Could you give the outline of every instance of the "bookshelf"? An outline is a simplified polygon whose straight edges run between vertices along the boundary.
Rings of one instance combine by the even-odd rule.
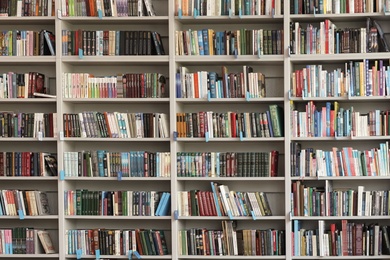
[[[373,232],[388,232],[388,190],[389,170],[386,164],[374,160],[380,158],[387,162],[388,155],[377,153],[387,149],[389,123],[385,131],[372,124],[366,131],[356,131],[364,126],[352,124],[353,121],[339,111],[359,112],[363,121],[374,115],[388,119],[388,92],[385,88],[389,72],[385,71],[371,82],[362,75],[362,90],[366,91],[366,81],[377,87],[378,95],[356,95],[356,88],[344,83],[347,71],[355,66],[363,66],[358,73],[372,72],[381,66],[388,66],[389,54],[385,52],[321,54],[327,51],[319,46],[318,54],[290,54],[295,37],[290,28],[303,30],[319,27],[328,19],[338,28],[366,28],[368,19],[379,21],[386,31],[389,17],[384,6],[380,11],[353,13],[344,12],[322,14],[319,10],[309,11],[306,14],[290,12],[299,1],[276,1],[274,11],[267,5],[266,15],[246,14],[235,7],[234,13],[228,7],[222,15],[205,15],[197,11],[182,12],[186,1],[153,0],[156,16],[69,16],[61,9],[66,1],[55,0],[53,16],[0,17],[0,30],[40,31],[44,28],[56,34],[56,56],[2,56],[0,60],[0,76],[10,72],[26,74],[30,72],[44,73],[46,92],[56,98],[0,98],[0,111],[11,111],[15,113],[57,113],[54,137],[44,137],[38,131],[35,137],[0,137],[0,152],[43,152],[57,154],[58,176],[0,176],[0,190],[39,190],[49,192],[50,215],[0,216],[0,228],[17,228],[17,227],[49,230],[56,254],[0,254],[0,258],[96,259],[101,252],[68,248],[72,230],[115,230],[119,232],[139,230],[142,232],[163,231],[168,251],[160,255],[142,255],[146,259],[387,259],[390,252],[369,252],[368,255],[344,254],[341,250],[334,255],[326,247],[313,254],[313,248],[295,250],[298,235],[313,244],[313,234],[320,230],[326,234],[333,228],[346,233],[347,223],[364,224],[377,224]],[[92,191],[97,197],[102,191],[166,192],[172,195],[167,203],[172,207],[166,216],[72,214],[66,212],[67,203],[74,199],[68,196],[82,190]],[[82,43],[77,48],[75,38],[64,51],[64,31],[92,33],[112,31],[114,35],[126,35],[124,32],[159,32],[164,49],[164,55],[157,55],[152,44],[149,49],[153,55],[123,55],[115,52],[120,42],[111,51],[111,55],[89,55]],[[226,237],[234,228],[240,237],[250,229],[253,237],[261,236],[261,231],[269,232],[279,242],[272,252],[264,250],[264,255],[253,255],[248,247],[238,249],[246,255],[234,255],[234,246],[217,255],[203,255],[203,250],[195,253],[185,249],[185,243],[205,243],[200,240],[215,236],[218,245],[218,232],[226,229]],[[101,134],[78,137],[67,135],[63,116],[69,114],[80,116],[85,112],[96,118],[97,112],[116,115],[109,119],[117,122],[118,137],[103,137]],[[196,199],[203,199],[203,195],[215,200],[213,189],[223,186],[233,192],[229,194],[239,206],[235,215],[222,204],[218,204],[224,214],[214,216],[179,214],[185,205],[183,197],[199,192]],[[145,115],[167,114],[168,137],[130,137],[122,133],[121,117],[135,113]],[[118,96],[104,99],[100,94],[93,98],[79,95],[78,91],[103,91],[105,84],[116,85],[115,92],[123,82],[123,75],[129,75],[126,81],[137,80],[137,76],[154,77],[155,92],[165,93],[157,97],[125,98],[124,91],[114,94]],[[216,33],[228,30],[230,45],[216,47],[221,55],[193,55],[203,49],[199,47],[200,42],[191,42],[179,51],[177,34],[198,37],[197,31]],[[332,192],[332,196],[349,196],[352,207],[357,207],[357,197],[365,201],[376,195],[381,206],[373,206],[370,213],[359,214],[350,208],[341,213],[326,214],[337,203],[326,197],[326,192]],[[303,96],[296,94],[306,83],[312,91],[322,92],[312,87],[322,82],[308,83],[321,70],[325,82],[331,71],[341,79],[332,91],[343,89],[345,94],[324,95],[303,92]],[[155,170],[157,176],[141,177],[137,173],[126,175],[126,166],[120,164],[125,159],[142,165],[142,160],[148,160],[150,168],[154,158],[140,157],[131,161],[131,156],[146,151],[160,156]],[[215,71],[217,93],[228,96],[247,80],[249,83],[232,97],[213,97],[199,89],[199,97],[195,97],[196,85],[189,80]],[[265,192],[273,213],[269,216],[258,216],[244,194]],[[269,40],[255,41],[240,49],[234,42],[239,33],[250,38],[269,31],[270,39],[280,37],[275,46],[267,46]],[[91,163],[100,162],[92,154],[103,151],[112,171],[101,176],[98,168],[85,169]],[[271,109],[275,105],[283,110],[281,136],[276,135]],[[313,200],[305,201],[306,193],[316,193],[316,199],[324,203],[314,213],[305,212]],[[313,107],[325,114],[318,115],[325,125],[304,125],[309,115],[315,117]],[[326,123],[326,106],[329,110],[339,109],[333,113],[335,122],[351,120],[350,126]],[[261,87],[255,79],[262,73],[265,75],[264,97],[248,94],[247,88],[260,93]],[[355,150],[354,160],[342,166],[335,166],[338,155],[343,163],[344,153]],[[70,84],[81,79],[75,74],[82,73],[96,80],[88,83]],[[364,161],[372,164],[365,170],[359,168],[360,151],[366,151]],[[122,255],[103,254],[99,257],[108,259],[127,259],[126,250]],[[210,123],[209,130],[196,127],[207,114]],[[305,71],[306,79],[298,82],[299,71]],[[134,94],[138,91],[135,85],[128,85],[128,90]],[[99,81],[110,77],[113,80],[98,86]],[[233,118],[242,112],[243,122]],[[69,175],[65,168],[81,175]],[[252,69],[253,75],[245,74],[245,69]],[[294,192],[294,187],[301,186],[301,192]],[[205,198],[206,207],[213,207]],[[163,130],[156,124],[155,132]],[[178,95],[178,91],[192,96]],[[334,199],[342,205],[342,198]],[[312,160],[309,164],[303,154]],[[262,178],[253,172],[262,172]],[[75,55],[68,55],[71,48]],[[369,170],[373,176],[365,176]],[[212,230],[216,233],[201,233]],[[307,128],[306,132],[297,129]]]

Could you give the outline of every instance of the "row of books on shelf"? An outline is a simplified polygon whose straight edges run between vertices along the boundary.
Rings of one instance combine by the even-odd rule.
[[[54,16],[55,4],[54,0],[33,1],[23,0],[19,1],[11,0],[5,0],[0,2],[0,17],[15,16],[19,17],[26,16]]]
[[[318,227],[314,229],[301,227],[303,223],[298,220],[293,220],[293,255],[296,256],[376,256],[390,254],[389,247],[388,227],[386,225],[358,223],[349,222],[346,220],[341,220],[341,225],[336,223],[330,223],[327,228],[325,221],[321,220],[318,221]]]
[[[50,215],[50,209],[48,197],[48,193],[44,191],[24,190],[0,190],[0,216],[18,216],[21,218],[26,215],[31,216],[46,215]]]
[[[143,191],[94,191],[82,189],[76,190],[66,190],[64,193],[65,215],[89,215],[112,216],[168,216],[170,213],[170,200],[171,196],[169,192]]]
[[[160,34],[154,31],[114,31],[102,30],[90,31],[78,29],[80,30],[62,30],[62,55],[65,56],[71,55],[88,56],[103,56],[110,55],[108,56],[129,55],[166,55],[163,46]]]
[[[70,229],[65,231],[65,253],[68,255],[76,254],[80,256],[85,255],[97,255],[96,253],[97,249],[100,255],[127,255],[131,257],[133,256],[129,254],[130,249],[133,253],[137,253],[140,255],[169,255],[167,240],[167,237],[164,230],[140,229],[129,230],[109,229]]]
[[[171,160],[169,152],[155,152],[141,151],[119,152],[111,152],[103,150],[95,150],[91,151],[71,152],[64,152],[64,177],[145,177],[171,177],[170,162]]]
[[[324,186],[315,187],[306,185],[300,181],[292,182],[291,205],[291,211],[294,216],[389,216],[389,191],[385,190],[379,190],[365,191],[365,186],[358,186],[357,189],[347,188],[332,188],[332,184],[328,183]]]
[[[332,1],[318,2],[314,2],[307,0],[295,0],[290,2],[290,13],[293,14],[342,14],[365,13],[381,13],[389,10],[390,4],[388,1],[359,0],[343,1]]]
[[[179,216],[227,216],[232,217],[247,216],[251,216],[254,218],[264,216],[272,216],[272,212],[266,193],[262,192],[242,192],[230,191],[227,185],[222,185],[212,182],[212,191],[202,191],[198,190],[184,191],[179,191],[177,196],[178,198],[178,212]]]
[[[139,16],[155,16],[156,14],[151,0],[121,0],[117,1],[103,0],[98,0],[94,1],[90,0],[77,1],[73,0],[61,0],[60,4],[62,8],[62,16],[67,16],[71,17],[78,16],[86,16],[111,17],[116,17]]]
[[[86,111],[74,114],[63,113],[64,127],[64,137],[80,137],[95,138],[99,137],[106,138],[142,138],[146,137],[157,138],[166,138],[170,136],[169,129],[168,115],[163,113],[131,113]]]
[[[10,30],[0,32],[0,47],[2,56],[27,56],[50,55],[55,55],[55,37],[53,33],[47,30],[36,31],[28,30]]]
[[[57,136],[57,113],[22,113],[4,112],[0,112],[0,137],[30,137],[34,138],[55,137]]]
[[[63,97],[66,98],[164,98],[169,96],[169,92],[166,85],[166,79],[164,75],[159,73],[133,73],[119,74],[115,76],[97,76],[87,73],[62,73],[63,91]]]
[[[10,72],[6,73],[0,74],[0,98],[33,98],[35,93],[40,93],[45,94],[47,86],[45,80],[45,75],[41,73],[37,72],[18,73],[14,72]]]
[[[253,72],[253,68],[249,66],[243,66],[243,72],[229,73],[227,67],[223,66],[221,75],[219,75],[215,72],[201,71],[190,73],[186,67],[180,67],[179,71],[176,75],[176,98],[241,98],[245,97],[250,98],[259,98],[266,97],[265,75],[260,72]]]
[[[312,97],[333,97],[386,96],[390,95],[390,78],[389,76],[390,70],[389,66],[384,65],[384,60],[374,61],[365,60],[356,62],[350,61],[345,63],[344,70],[341,68],[334,69],[333,71],[323,70],[323,65],[308,65],[304,68],[296,71],[292,73],[291,96],[294,97],[301,97],[305,98]]]
[[[279,152],[274,150],[269,152],[177,152],[177,176],[180,177],[278,177],[278,172]]]
[[[300,177],[311,176],[365,176],[389,176],[390,172],[390,166],[388,161],[389,151],[389,146],[387,142],[379,144],[379,148],[374,148],[366,150],[358,150],[351,147],[344,147],[340,149],[333,147],[331,151],[316,150],[309,148],[301,149],[301,145],[295,142],[291,144],[291,175]]]
[[[283,30],[267,30],[261,29],[257,30],[243,29],[232,31],[216,31],[213,29],[191,30],[192,29],[184,31],[175,31],[175,55],[270,55],[283,54]]]
[[[263,230],[251,230],[247,229],[237,230],[233,221],[222,221],[222,230],[209,230],[205,228],[193,228],[179,231],[179,255],[198,255],[219,256],[236,255],[245,256],[278,256],[285,255],[285,232],[282,230],[269,229]]]
[[[243,137],[247,138],[258,137],[284,137],[283,120],[283,113],[282,108],[277,105],[270,105],[268,111],[264,112],[248,112],[240,113],[232,112],[218,113],[210,111],[194,113],[177,113],[176,116],[177,121],[176,126],[178,137],[204,137],[208,138],[221,137]]]
[[[301,111],[294,109],[294,103],[290,102],[292,108],[291,115],[292,122],[291,127],[291,137],[355,137],[372,136],[385,136],[389,134],[389,111],[373,110],[365,113],[365,112],[356,111],[353,106],[349,108],[340,107],[338,102],[326,102],[324,107],[317,107],[313,101],[309,101],[305,107],[305,111]]]
[[[351,53],[361,53],[384,52],[389,51],[389,43],[382,27],[378,21],[367,18],[366,23],[366,27],[354,28],[338,28],[333,22],[328,19],[322,21],[317,25],[310,24],[302,25],[298,22],[290,22],[290,33],[291,37],[290,42],[290,54],[328,54]]]
[[[216,16],[227,15],[231,16],[238,15],[270,15],[281,14],[283,11],[283,1],[273,0],[263,0],[245,1],[235,0],[229,1],[225,1],[205,0],[207,1],[195,0],[193,3],[187,0],[175,0],[175,16]]]
[[[49,231],[40,229],[29,228],[25,227],[14,227],[12,228],[0,229],[0,239],[3,243],[0,243],[0,255],[25,254],[40,254],[44,253],[49,254],[56,253]]]
[[[0,176],[11,177],[38,176],[57,176],[57,157],[55,153],[41,152],[0,152]]]

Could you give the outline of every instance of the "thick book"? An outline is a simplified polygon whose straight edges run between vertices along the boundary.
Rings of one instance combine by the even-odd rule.
[[[56,253],[51,237],[49,232],[44,230],[40,230],[39,232],[38,230],[38,236],[41,243],[43,247],[46,254],[52,254]]]

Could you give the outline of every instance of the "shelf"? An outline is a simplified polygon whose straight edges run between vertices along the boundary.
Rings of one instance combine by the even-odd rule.
[[[278,23],[282,24],[283,20],[283,15],[277,15],[273,16],[269,15],[244,15],[238,16],[240,15],[226,16],[198,16],[197,17],[189,16],[180,17],[176,16],[174,21],[184,24],[248,24],[255,23],[257,24],[262,23]]]
[[[318,256],[293,256],[292,259],[389,259],[389,255],[381,255],[377,256],[322,256],[324,257]]]
[[[367,181],[384,180],[390,180],[390,176],[320,176],[316,177],[291,177],[291,180],[329,180],[342,181],[361,180]]]
[[[264,98],[248,98],[250,99],[242,98],[212,98],[208,99],[204,98],[176,98],[176,102],[178,103],[191,104],[199,104],[220,103],[227,104],[231,103],[238,104],[260,103],[266,103],[283,102],[285,98],[281,97],[266,97]]]
[[[351,102],[368,102],[372,101],[379,102],[389,102],[390,100],[390,96],[355,96],[353,97],[309,97],[301,98],[295,97],[291,97],[288,99],[295,102],[299,102],[320,101],[326,101],[330,102],[334,101]]]
[[[156,65],[161,65],[168,64],[169,59],[167,55],[156,55],[148,56],[144,55],[134,56],[121,56],[85,56],[81,57],[77,56],[61,56],[61,62],[73,65],[103,66],[112,65],[126,65],[133,64],[149,66],[151,62]]]
[[[28,66],[35,65],[43,66],[44,65],[51,65],[51,66],[55,65],[56,57],[57,56],[1,56],[0,62],[0,66],[5,65],[9,66],[10,65]]]
[[[234,181],[232,182],[239,181],[245,181],[243,182],[250,181],[248,182],[259,181],[284,181],[286,177],[177,177],[177,181],[224,181]]]
[[[219,216],[221,217],[215,216],[190,216],[186,217],[182,216],[179,216],[179,220],[187,220],[206,221],[215,221],[234,220],[245,220],[252,221],[256,220],[258,221],[277,220],[285,220],[285,217],[283,216],[268,216],[256,217],[256,219],[254,219],[250,216],[247,217],[243,216],[237,217],[233,216],[231,220],[228,216]]]
[[[167,138],[90,138],[72,137],[66,137],[62,140],[64,141],[83,142],[167,142],[171,139]]]
[[[382,13],[345,13],[341,14],[290,14],[290,19],[295,22],[295,21],[304,22],[319,22],[324,20],[327,19],[331,20],[333,22],[353,22],[364,21],[369,17],[376,19],[383,19],[384,14]]]
[[[68,181],[117,181],[115,182],[119,181],[117,177],[66,177],[65,175],[65,180]],[[139,182],[144,181],[150,182],[157,181],[170,181],[171,179],[172,178],[162,177],[123,177],[122,176],[121,181],[135,181]]]
[[[386,141],[389,140],[390,136],[366,136],[358,137],[352,136],[354,137],[291,137],[291,140],[294,141],[300,141],[298,142],[305,141],[351,141],[356,140],[363,141],[382,140]]]
[[[23,259],[30,258],[44,259],[49,258],[57,258],[58,260],[59,254],[14,254],[10,255],[4,254],[0,254],[0,258],[19,258]]]
[[[169,98],[64,98],[63,101],[67,103],[71,103],[78,104],[76,103],[94,104],[109,103],[120,104],[141,103],[139,104],[146,103],[149,105],[149,103],[169,103]]]
[[[7,98],[5,99],[0,99],[0,103],[14,103],[21,104],[28,103],[26,104],[34,103],[32,104],[39,103],[56,103],[56,99],[54,98]]]
[[[284,256],[208,256],[198,255],[200,256],[195,255],[191,255],[185,256],[181,255],[177,257],[179,258],[177,259],[235,259],[239,260],[244,259],[286,259],[286,257]]]
[[[24,218],[26,220],[33,220],[31,219],[38,220],[58,220],[59,216],[57,215],[43,215],[33,216],[25,215]],[[3,219],[20,219],[19,216],[0,216],[0,220]]]
[[[57,141],[57,138],[51,137],[44,138],[40,140],[38,138],[24,137],[0,137],[0,142],[53,142]]]
[[[208,139],[210,140],[206,141],[206,138],[177,138],[178,143],[179,142],[268,142],[270,141],[275,142],[279,142],[284,141],[284,137],[276,137],[268,138],[264,137],[254,138],[247,138],[243,137],[241,141],[240,138],[210,138]]]
[[[171,216],[96,216],[92,215],[88,216],[84,215],[76,216],[71,216],[67,215],[66,214],[65,219],[72,220],[70,219],[83,220],[140,220],[144,221],[149,220],[155,220],[153,221],[160,220],[171,220]]]
[[[186,56],[175,56],[175,61],[183,65],[205,65],[206,62],[209,65],[222,65],[220,64],[229,65],[251,65],[255,64],[260,65],[283,65],[283,55],[264,55],[260,57],[253,55],[239,55],[236,57],[233,55],[222,55]]]
[[[290,54],[290,61],[295,64],[308,64],[309,62],[314,64],[330,63],[334,63],[348,61],[352,60],[361,61],[364,59],[377,60],[381,60],[379,59],[385,60],[390,58],[390,53],[379,52],[377,53],[351,53],[329,54]]]
[[[368,221],[377,220],[389,220],[390,218],[390,216],[298,216],[290,218],[293,220],[316,220],[326,220],[330,221],[330,220],[334,221],[349,220],[357,220],[361,221],[364,220]]]
[[[166,23],[168,26],[168,20],[169,20],[168,16],[146,16],[140,17],[136,16],[122,17],[101,17],[103,18],[95,17],[91,17],[80,16],[76,17],[61,17],[62,21],[76,25],[94,25],[99,24],[110,25],[133,24],[142,23],[143,25],[152,24],[150,25]]]
[[[2,16],[1,18],[0,16],[0,24],[3,25],[23,25],[31,23],[32,24],[42,25],[49,24],[54,24],[56,20],[56,17],[48,16],[25,16],[21,17],[11,16],[6,17]]]
[[[156,255],[153,256],[149,255],[141,255],[141,259],[172,259],[172,256],[170,255],[162,255],[164,256]],[[115,255],[101,255],[100,254],[101,258],[107,259],[129,259],[127,256],[123,255],[119,256]],[[96,256],[94,255],[84,255],[80,256],[83,257],[80,259],[96,259]],[[76,255],[66,255],[66,258],[75,258],[76,260]],[[136,256],[133,256],[133,260],[135,257]]]
[[[57,181],[58,179],[58,177],[56,176],[49,177],[43,176],[12,176],[7,177],[5,176],[1,176],[0,179],[0,181]]]

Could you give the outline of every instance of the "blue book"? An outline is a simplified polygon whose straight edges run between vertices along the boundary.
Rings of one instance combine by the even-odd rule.
[[[210,96],[212,98],[216,98],[216,89],[217,85],[216,87],[217,76],[216,72],[210,72],[208,73],[209,75],[209,80]]]
[[[221,32],[216,32],[216,55],[221,55]]]
[[[203,41],[204,55],[208,55],[210,54],[209,49],[209,42],[208,33],[208,29],[203,29],[202,31],[203,37]]]
[[[330,116],[331,108],[331,104],[330,102],[326,102],[326,136],[329,137],[330,135]]]
[[[273,129],[272,124],[270,113],[271,112],[267,110],[266,113],[268,125],[270,137],[274,137]]]
[[[217,216],[222,216],[222,215],[219,203],[218,202],[218,196],[216,192],[215,185],[214,187],[214,182],[211,182],[211,186],[213,194],[215,206],[216,206]]]
[[[300,224],[299,220],[294,220],[293,226],[294,234],[294,256],[300,256],[300,248],[301,250],[300,243],[300,238],[301,240],[300,233]]]
[[[176,73],[176,98],[182,98],[182,92],[181,79],[181,75],[180,73]]]
[[[104,169],[103,160],[104,162],[105,151],[101,150],[97,150],[98,167],[98,171],[99,177],[104,177]]]
[[[201,30],[198,30],[197,32],[198,38],[199,54],[201,55],[205,55],[204,53],[204,49],[203,34]]]
[[[161,205],[160,209],[156,213],[157,216],[168,216],[169,211],[170,207],[170,197],[171,197],[170,193],[164,191],[162,199],[160,200],[159,207],[161,203]]]
[[[352,174],[349,157],[348,150],[348,148],[344,148],[346,147],[342,148],[343,150],[345,162],[345,164],[347,167],[346,171],[347,171],[346,177],[347,176],[352,176]]]

